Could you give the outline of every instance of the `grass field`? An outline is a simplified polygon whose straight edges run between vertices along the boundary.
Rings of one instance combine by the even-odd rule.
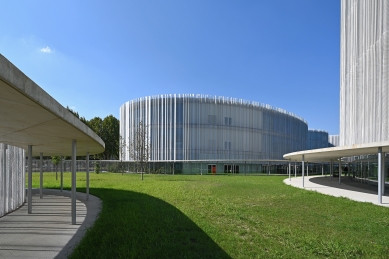
[[[103,202],[102,211],[98,219],[75,250],[71,258],[389,258],[389,209],[365,203],[360,203],[342,198],[337,198],[299,189],[286,185],[281,181],[286,177],[274,176],[243,176],[145,175],[145,181],[140,181],[140,175],[103,173],[99,174],[91,173],[90,193],[100,198]],[[44,173],[44,188],[59,188],[59,180],[55,181],[55,173]],[[77,173],[77,191],[85,192],[85,173]],[[70,173],[64,173],[64,187],[70,189]],[[34,174],[33,179],[34,188],[39,186],[39,174]]]

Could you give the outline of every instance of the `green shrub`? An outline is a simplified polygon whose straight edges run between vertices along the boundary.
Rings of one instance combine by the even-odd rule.
[[[99,162],[97,162],[95,163],[94,172],[97,174],[101,173],[100,172],[100,166]]]

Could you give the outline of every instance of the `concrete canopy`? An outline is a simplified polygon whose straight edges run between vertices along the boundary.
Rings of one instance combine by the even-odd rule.
[[[30,79],[3,56],[0,53],[0,142],[26,149],[27,151],[28,144],[33,146],[33,156],[37,156],[41,152],[46,156],[70,156],[72,153],[72,140],[77,140],[77,155],[96,154],[104,151],[105,145],[101,138],[82,122]]]
[[[372,154],[377,154],[379,147],[382,147],[382,152],[389,152],[389,141],[385,141],[381,142],[376,142],[364,144],[358,144],[350,146],[343,146],[327,148],[308,150],[290,153],[284,155],[283,158],[294,161],[302,161],[302,155],[304,155],[304,161],[315,162],[329,162],[332,160],[334,161],[342,157],[347,157]]]

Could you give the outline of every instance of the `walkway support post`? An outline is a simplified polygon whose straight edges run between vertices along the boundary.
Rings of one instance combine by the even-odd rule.
[[[304,155],[302,155],[302,185],[304,188]]]
[[[32,145],[28,145],[28,190],[27,192],[28,196],[28,214],[32,214]]]
[[[297,176],[297,164],[296,166],[297,162],[298,161],[295,161],[294,165],[295,179]]]
[[[86,155],[86,200],[89,200],[89,152],[87,152]]]
[[[386,164],[386,160],[385,162],[386,158],[385,160],[386,153],[384,151],[382,154],[382,190],[381,188],[382,192],[382,195],[385,195],[385,180]]]
[[[340,157],[339,160],[339,185],[341,185],[341,181],[342,167],[342,162]]]
[[[44,198],[43,197],[43,153],[40,153],[40,199]]]
[[[332,180],[333,176],[333,161],[331,158],[330,165],[330,180]]]
[[[291,162],[289,158],[289,165],[288,169],[289,173],[289,179],[291,182]]]
[[[270,159],[268,162],[268,175],[270,175]]]
[[[60,160],[60,189],[62,193],[63,190],[63,166],[64,160],[63,162],[63,158],[61,155]]]
[[[321,166],[322,172],[322,177],[324,174],[324,164],[322,162]]]
[[[7,199],[5,197],[7,196],[6,191],[6,171],[7,167],[6,163],[7,159],[6,152],[7,148],[7,144],[3,144],[3,154],[2,152],[3,158],[2,176],[3,189],[2,187],[1,193],[2,193],[4,198],[3,203],[3,209],[4,209],[3,213],[5,213],[6,209],[6,207]]]
[[[382,147],[378,147],[378,166],[377,177],[378,175],[378,204],[382,204],[382,171]]]
[[[307,162],[306,172],[307,170],[306,175],[309,176],[309,167],[308,163],[309,163],[307,160],[306,164]]]
[[[76,144],[76,140],[73,140],[72,143],[72,175],[71,194],[71,219],[72,225],[76,225]]]

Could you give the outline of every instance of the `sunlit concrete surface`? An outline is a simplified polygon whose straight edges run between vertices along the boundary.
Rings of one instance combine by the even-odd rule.
[[[305,183],[303,188],[302,181],[302,177],[294,177],[285,179],[284,183],[291,185],[295,187],[313,191],[337,197],[344,197],[353,200],[361,202],[367,202],[382,206],[389,207],[389,198],[388,194],[382,196],[382,204],[377,204],[377,186],[367,184],[358,182],[359,181],[355,179],[351,179],[347,177],[342,177],[342,183],[343,184],[339,185],[338,178],[332,178],[328,176],[305,176]],[[389,193],[389,190],[386,192]]]
[[[89,195],[89,200],[86,202],[84,193],[77,193],[77,210],[76,225],[72,225],[69,220],[71,213],[71,200],[70,196],[71,192],[65,191],[45,189],[43,198],[39,199],[39,189],[33,189],[33,214],[27,214],[27,206],[25,205],[19,209],[1,218],[0,219],[0,258],[66,258],[73,250],[76,244],[80,242],[87,228],[91,227],[96,219],[101,209],[101,200],[95,196]]]
[[[373,154],[377,154],[378,148],[382,148],[382,152],[389,153],[389,141],[383,141],[381,142],[367,143],[363,144],[359,144],[348,146],[341,146],[326,148],[317,149],[300,151],[286,154],[283,156],[285,160],[286,159],[293,161],[302,161],[304,155],[304,161],[315,162],[330,162],[331,160],[335,161],[340,158],[345,157],[349,157],[363,155]]]
[[[26,150],[29,145],[33,146],[33,156],[39,156],[41,152],[45,156],[68,156],[72,155],[72,141],[77,140],[77,154],[86,155],[88,151],[90,155],[104,152],[105,145],[100,137],[59,103],[3,56],[0,53],[0,121],[2,122],[0,126],[0,142],[6,144],[22,148]]]

